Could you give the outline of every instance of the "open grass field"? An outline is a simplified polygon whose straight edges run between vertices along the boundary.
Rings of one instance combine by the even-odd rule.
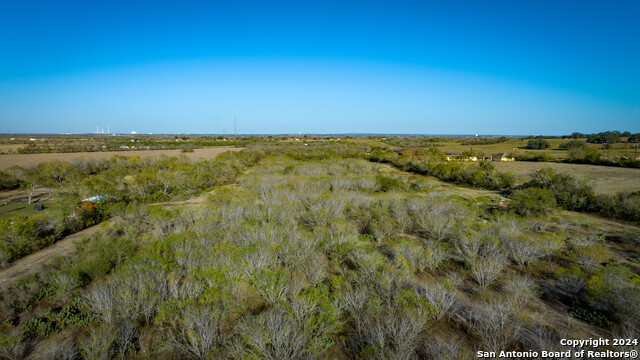
[[[526,148],[528,140],[511,139],[506,142],[497,144],[477,145],[462,145],[461,142],[446,142],[441,144],[444,146],[439,146],[438,149],[443,152],[450,154],[460,154],[460,153],[471,149],[481,151],[487,154],[494,154],[518,152],[533,151]],[[563,158],[567,157],[567,151],[561,150],[558,149],[559,144],[567,140],[553,139],[549,139],[550,147],[549,149],[539,150],[535,150],[536,153],[547,154],[555,158]]]
[[[568,151],[559,149],[560,144],[570,141],[572,139],[546,139],[550,145],[549,149],[539,150],[535,150],[525,149],[529,140],[514,138],[502,143],[481,145],[462,145],[463,140],[452,139],[442,141],[438,143],[437,149],[448,154],[458,154],[471,149],[481,151],[487,154],[491,154],[510,153],[515,151],[521,153],[528,151],[532,151],[542,154],[546,154],[555,158],[562,159],[568,157]],[[630,157],[636,157],[640,155],[640,150],[636,151],[631,143],[617,143],[610,146],[613,147],[602,154],[606,157],[619,157],[623,156]],[[368,143],[372,145],[378,145],[384,141],[372,139],[350,139],[349,141],[353,142]],[[602,145],[589,143],[586,146],[602,151]],[[391,148],[399,148],[389,145],[387,145]],[[587,139],[578,139],[585,142]]]
[[[0,203],[0,217],[8,217],[18,215],[34,215],[43,211],[49,211],[56,204],[51,201],[44,201],[29,205],[25,200],[21,202],[12,202]],[[38,211],[34,210],[33,206],[37,204],[45,206],[44,210]]]
[[[127,156],[150,157],[163,155],[170,156],[177,156],[184,155],[192,160],[203,159],[209,160],[214,158],[221,153],[228,151],[239,151],[243,148],[229,147],[212,147],[210,148],[196,149],[192,152],[182,152],[178,149],[170,150],[113,151],[109,152],[88,152],[66,153],[23,154],[16,154],[0,155],[0,171],[15,165],[24,167],[37,165],[38,163],[58,160],[63,161],[70,161],[80,159],[108,159],[114,155]]]
[[[529,174],[533,171],[546,167],[550,167],[560,172],[568,173],[582,176],[590,181],[594,187],[597,193],[603,193],[612,194],[624,191],[629,192],[640,191],[640,169],[580,164],[525,162],[493,162],[497,170],[511,172],[518,177],[519,182],[524,182],[529,180]]]
[[[526,151],[535,151],[536,153],[547,154],[553,157],[561,159],[568,157],[568,151],[559,149],[560,144],[570,141],[569,139],[546,139],[550,145],[549,149],[539,150],[535,150],[525,149],[529,140],[523,139],[511,139],[506,142],[497,144],[479,145],[462,145],[460,141],[444,142],[438,149],[446,153],[459,153],[471,149],[483,151],[488,154],[503,153],[509,153],[515,151],[523,152]],[[607,157],[621,157],[619,156],[635,157],[636,151],[631,143],[617,143],[611,145],[612,149],[608,150],[603,154]],[[585,146],[600,150],[602,149],[602,145],[589,143]],[[578,139],[584,141],[587,139]]]
[[[16,190],[0,191],[0,217],[9,217],[17,215],[33,215],[49,211],[57,206],[51,197],[49,192],[44,189],[38,189],[33,196],[33,204],[28,204],[28,192],[24,190]],[[34,204],[44,205],[46,209],[39,211],[34,210],[33,207]]]

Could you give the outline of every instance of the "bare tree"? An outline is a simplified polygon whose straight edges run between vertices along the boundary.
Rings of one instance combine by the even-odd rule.
[[[424,272],[426,270],[434,270],[443,264],[443,262],[449,258],[449,252],[442,246],[434,242],[427,242],[422,246],[414,247],[406,244],[401,248],[400,253],[411,265],[415,269],[420,272]]]
[[[461,339],[453,337],[448,337],[446,338],[438,336],[434,336],[425,338],[423,346],[431,359],[448,360],[454,360],[466,358],[463,353],[461,343],[462,343]]]
[[[26,345],[23,340],[22,335],[17,334],[13,334],[5,337],[5,338],[2,344],[0,344],[0,356],[10,360],[16,360],[21,359],[26,349]]]
[[[89,307],[93,313],[98,314],[103,321],[111,325],[114,321],[115,295],[116,289],[111,283],[105,283],[94,287],[87,294]]]
[[[37,359],[46,360],[54,359],[57,360],[75,360],[78,356],[78,352],[73,340],[73,339],[67,337],[63,338],[57,338],[49,339],[41,345],[40,344],[35,352]]]
[[[120,358],[124,359],[126,353],[133,345],[132,343],[138,331],[137,327],[132,321],[128,320],[121,320],[117,325],[117,334],[114,343],[116,352],[120,357]]]
[[[456,227],[460,226],[468,215],[467,209],[461,206],[456,204],[451,200],[446,200],[438,197],[438,195],[434,195],[427,199],[420,201],[414,201],[409,203],[409,207],[415,219],[417,227],[424,235],[437,241],[441,241],[451,236],[455,231]]]
[[[276,308],[267,310],[256,317],[248,317],[238,325],[238,331],[241,335],[245,345],[237,348],[235,355],[240,358],[246,358],[245,354],[253,358],[257,358],[271,360],[287,360],[310,359],[315,358],[310,341],[303,330],[293,321],[288,316],[285,312]]]
[[[256,287],[258,291],[270,305],[275,305],[279,302],[284,300],[292,293],[291,281],[291,277],[290,273],[280,269],[272,270],[266,269],[253,278],[253,283]]]
[[[455,251],[458,260],[463,261],[469,264],[473,262],[479,254],[483,246],[483,242],[481,238],[476,234],[464,236],[457,236],[454,241]]]
[[[181,311],[180,318],[171,323],[171,328],[168,334],[168,343],[172,348],[177,350],[184,356],[193,359],[204,359],[215,351],[221,349],[223,346],[233,334],[228,328],[229,316],[228,311],[221,305],[212,306],[189,307]]]
[[[411,229],[413,222],[411,217],[408,212],[407,206],[400,202],[394,202],[391,208],[391,212],[392,216],[398,227],[401,233],[401,235],[405,235],[406,231]]]
[[[483,287],[487,287],[498,278],[503,269],[506,267],[508,260],[507,255],[497,248],[489,251],[483,256],[478,256],[470,263],[471,273],[475,280]]]
[[[108,324],[91,329],[88,335],[80,344],[81,353],[84,358],[88,360],[107,360],[112,358],[114,351],[113,345],[117,335],[117,330],[111,325]]]
[[[494,300],[475,304],[471,312],[471,319],[470,325],[474,333],[482,339],[482,348],[492,351],[497,351],[509,349],[520,336],[523,329],[522,323],[511,303],[498,300]]]
[[[381,319],[374,322],[370,329],[370,339],[374,348],[380,349],[374,356],[375,359],[408,360],[416,358],[416,351],[423,335],[423,331],[425,324],[425,319],[415,316],[399,316],[390,312],[389,316],[385,316]]]
[[[416,289],[416,292],[427,300],[436,310],[435,319],[439,320],[446,316],[450,317],[460,309],[460,304],[454,290],[448,289],[445,285],[438,283],[434,283],[421,288]]]
[[[513,307],[516,309],[520,309],[526,305],[536,294],[537,287],[534,281],[530,277],[522,275],[517,275],[508,279],[505,287],[509,294],[508,300],[512,302]]]
[[[570,295],[574,296],[584,289],[586,285],[585,281],[577,274],[573,273],[567,273],[560,275],[557,279],[562,289]]]
[[[514,262],[521,268],[528,266],[533,263],[544,255],[540,246],[534,241],[522,238],[520,239],[513,239],[506,241],[506,247],[510,254]]]

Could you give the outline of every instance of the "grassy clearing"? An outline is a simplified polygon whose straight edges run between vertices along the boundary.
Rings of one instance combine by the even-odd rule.
[[[28,202],[9,202],[0,204],[0,217],[8,217],[18,215],[25,215],[30,216],[34,215],[41,214],[51,211],[52,208],[57,208],[56,203],[50,200],[51,201],[43,201],[31,204],[28,204]],[[33,205],[44,205],[45,209],[38,211],[34,210]]]
[[[629,192],[640,191],[640,169],[590,165],[582,164],[550,163],[524,162],[495,162],[493,163],[497,170],[512,172],[517,178],[520,183],[528,181],[532,172],[545,167],[553,168],[559,172],[568,173],[581,176],[589,180],[594,187],[597,193],[613,194],[624,191]]]
[[[28,192],[24,190],[10,190],[0,192],[0,217],[9,217],[17,215],[24,215],[31,216],[50,212],[53,209],[58,209],[59,205],[52,199],[50,192],[45,189],[36,189],[32,199],[32,204],[28,204]],[[37,204],[41,204],[45,206],[45,209],[40,211],[35,211],[32,206]]]

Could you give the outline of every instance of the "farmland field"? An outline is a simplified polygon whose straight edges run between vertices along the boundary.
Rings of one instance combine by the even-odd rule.
[[[559,146],[572,140],[573,139],[545,139],[549,144],[549,148],[533,150],[526,148],[529,140],[525,138],[511,138],[504,142],[492,144],[463,144],[464,141],[470,141],[471,137],[463,140],[454,138],[440,137],[431,145],[444,153],[451,154],[459,154],[465,151],[474,150],[482,152],[486,154],[517,153],[521,154],[531,151],[536,153],[550,156],[552,158],[563,159],[568,157],[568,151],[559,149]],[[415,138],[407,138],[400,142],[403,146],[398,145],[398,140],[403,138],[387,138],[383,140],[380,138],[373,139],[365,138],[348,139],[349,142],[365,144],[372,146],[388,147],[394,149],[400,149],[410,147],[424,147],[424,143],[425,137],[417,137]],[[606,157],[619,157],[623,156],[633,158],[638,157],[638,151],[634,149],[634,145],[626,142],[611,144],[611,148],[602,154]],[[591,143],[585,143],[586,147],[598,150],[602,152],[602,145]],[[586,141],[586,139],[577,139],[580,141]]]
[[[166,150],[115,151],[105,152],[87,152],[65,153],[20,154],[16,154],[0,155],[0,171],[15,165],[24,167],[36,165],[41,162],[46,162],[59,160],[62,161],[71,161],[81,159],[108,159],[115,155],[130,157],[134,156],[143,157],[150,157],[163,155],[170,156],[177,156],[184,155],[193,160],[201,159],[208,160],[215,158],[219,154],[228,151],[239,151],[243,148],[229,147],[211,147],[213,148],[196,149],[192,152],[182,152],[178,149]]]
[[[629,192],[640,191],[640,169],[590,165],[582,164],[575,164],[544,162],[493,162],[497,170],[511,172],[517,177],[519,182],[524,182],[528,180],[531,172],[545,167],[549,167],[554,169],[559,172],[568,173],[581,176],[589,180],[594,187],[597,193],[603,193],[612,194],[624,191]]]

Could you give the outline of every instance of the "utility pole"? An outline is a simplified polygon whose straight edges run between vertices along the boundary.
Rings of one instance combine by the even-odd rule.
[[[238,116],[234,115],[234,134],[237,135],[237,117]]]

